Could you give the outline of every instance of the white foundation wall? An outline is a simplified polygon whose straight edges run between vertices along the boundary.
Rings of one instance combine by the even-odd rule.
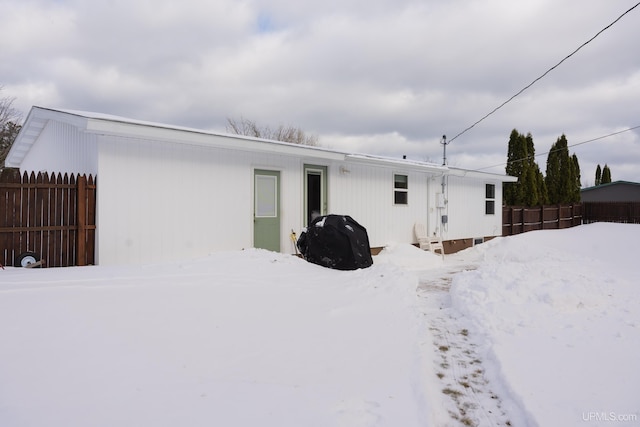
[[[294,252],[289,236],[292,229],[300,230],[300,212],[302,188],[302,165],[300,159],[288,156],[219,149],[163,142],[101,137],[99,144],[98,234],[97,255],[99,265],[156,262],[204,256],[214,251],[237,250],[253,247],[253,169],[268,169],[281,171],[280,195],[281,207],[281,252]]]

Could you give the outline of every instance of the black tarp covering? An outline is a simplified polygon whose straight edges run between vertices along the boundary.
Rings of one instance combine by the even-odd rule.
[[[328,215],[315,218],[301,235],[297,243],[300,252],[307,261],[323,266],[340,270],[351,270],[370,267],[373,263],[367,232],[365,228],[349,216],[339,215]]]

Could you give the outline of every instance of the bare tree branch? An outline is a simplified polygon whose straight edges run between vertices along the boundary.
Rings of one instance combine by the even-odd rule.
[[[314,135],[308,135],[303,131],[296,127],[288,125],[281,125],[275,129],[272,129],[268,126],[260,127],[253,121],[242,117],[238,120],[227,117],[226,131],[234,134],[248,136],[285,142],[303,145],[318,146],[318,137]]]
[[[16,98],[8,97],[0,98],[0,169],[4,167],[4,161],[21,127],[20,122],[22,118],[20,112],[12,106]],[[4,87],[0,85],[0,93]]]

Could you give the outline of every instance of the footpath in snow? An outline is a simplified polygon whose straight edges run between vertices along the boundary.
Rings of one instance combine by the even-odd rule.
[[[451,291],[452,307],[472,324],[469,329],[483,337],[486,344],[481,355],[489,378],[494,380],[523,410],[529,425],[550,426],[621,425],[640,425],[640,273],[636,247],[640,237],[640,225],[598,223],[561,230],[538,231],[488,242],[474,249],[479,260],[478,268],[454,276]]]
[[[640,364],[640,273],[635,247],[640,239],[640,225],[598,223],[562,230],[537,231],[505,238],[499,238],[447,257],[441,266],[431,258],[427,269],[424,262],[411,262],[414,253],[405,248],[404,265],[419,275],[418,300],[429,339],[423,345],[431,348],[433,373],[426,374],[427,396],[442,409],[431,413],[431,425],[528,426],[640,425]]]
[[[520,409],[498,385],[489,380],[483,362],[485,340],[472,329],[468,320],[452,307],[450,289],[453,277],[464,271],[478,269],[478,257],[472,254],[473,250],[460,254],[448,255],[444,261],[440,257],[407,245],[387,248],[379,257],[379,261],[385,261],[389,256],[389,262],[403,266],[416,274],[419,279],[417,291],[416,307],[421,325],[420,343],[425,365],[423,369],[427,399],[438,407],[429,414],[428,425],[437,426],[505,426],[526,425],[527,421]]]

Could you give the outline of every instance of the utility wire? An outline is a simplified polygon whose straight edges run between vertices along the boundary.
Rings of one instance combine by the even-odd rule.
[[[501,104],[484,116],[449,140],[449,143],[473,128],[478,124],[493,114],[533,85],[567,60],[605,31],[616,23],[627,14],[640,5],[640,1],[626,11],[616,19],[593,36],[564,58],[526,86]]]
[[[577,146],[585,144],[603,139],[640,128],[640,124],[636,126],[632,127],[605,135],[584,141],[577,143],[568,145],[567,148],[571,148]],[[533,158],[549,154],[553,152],[561,150],[560,148],[555,150],[550,150],[546,152],[535,154],[534,156],[530,156],[523,158],[510,161],[486,167],[475,169],[475,171],[480,171],[500,166],[507,165],[507,164],[520,162],[528,160],[533,157]]]

